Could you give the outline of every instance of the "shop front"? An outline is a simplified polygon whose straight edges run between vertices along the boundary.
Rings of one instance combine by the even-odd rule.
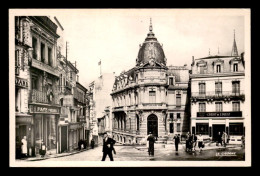
[[[27,152],[29,155],[30,156],[34,156],[35,154],[33,150],[32,149],[33,140],[32,135],[33,137],[32,130],[33,123],[32,118],[32,116],[27,114],[20,113],[16,113],[16,127],[15,131],[16,135],[16,157],[17,159],[21,158],[21,141],[26,135],[27,143]]]
[[[80,122],[76,122],[74,123],[70,123],[68,127],[69,127],[69,151],[75,150],[78,149],[78,143],[79,141],[84,139],[84,124]]]
[[[34,142],[35,154],[39,154],[39,149],[41,148],[41,144],[44,143],[46,146],[46,150],[48,154],[57,153],[58,153],[57,150],[59,146],[58,135],[58,122],[60,114],[60,107],[49,106],[39,105],[29,105],[30,111],[33,117],[34,135]]]

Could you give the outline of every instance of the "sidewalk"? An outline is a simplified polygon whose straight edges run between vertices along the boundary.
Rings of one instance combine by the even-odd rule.
[[[17,160],[33,161],[44,160],[52,158],[57,158],[67,156],[72,155],[86,151],[90,149],[90,147],[87,147],[89,148],[79,150],[75,150],[68,152],[61,153],[57,154],[52,154],[50,155],[46,153],[47,154],[43,157],[42,158],[39,154],[35,157],[31,157],[19,159]]]

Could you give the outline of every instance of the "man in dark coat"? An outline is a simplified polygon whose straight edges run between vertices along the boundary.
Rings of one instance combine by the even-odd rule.
[[[115,144],[115,140],[111,139],[113,138],[108,137],[107,133],[104,133],[103,146],[103,151],[102,149],[103,154],[102,161],[105,161],[107,155],[109,156],[110,160],[110,161],[114,161],[113,158],[112,149],[113,151],[113,145]]]
[[[92,137],[91,144],[91,148],[94,149],[95,142],[93,138]]]
[[[180,139],[178,135],[176,134],[174,137],[175,148],[177,152],[178,150],[178,145],[180,141]]]
[[[217,147],[220,143],[222,147],[222,137],[221,132],[218,132],[217,141]]]
[[[148,137],[147,140],[148,142],[149,140],[149,148],[148,153],[149,151],[149,157],[150,155],[154,156],[154,147],[155,139],[151,132],[150,132]]]

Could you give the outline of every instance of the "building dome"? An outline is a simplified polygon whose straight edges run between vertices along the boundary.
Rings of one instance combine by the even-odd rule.
[[[137,65],[144,64],[148,62],[153,59],[153,61],[166,65],[166,59],[161,45],[157,40],[152,30],[152,24],[150,24],[149,31],[146,38],[144,42],[140,47],[136,63]]]

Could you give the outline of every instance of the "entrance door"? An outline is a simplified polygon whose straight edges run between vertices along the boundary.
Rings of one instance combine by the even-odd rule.
[[[213,141],[216,141],[218,136],[218,132],[220,132],[222,137],[223,131],[225,131],[225,125],[221,125],[217,124],[218,125],[212,125],[213,131]]]
[[[61,152],[63,152],[67,150],[67,126],[61,126]]]
[[[147,134],[151,133],[150,132],[156,137],[158,137],[158,119],[156,115],[152,114],[153,115],[148,116],[147,121]]]

